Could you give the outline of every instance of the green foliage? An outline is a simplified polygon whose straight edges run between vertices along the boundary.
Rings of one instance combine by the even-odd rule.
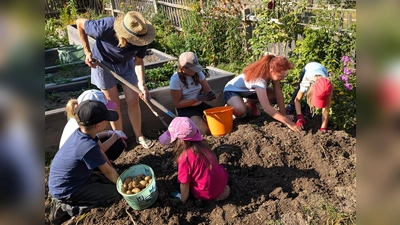
[[[290,43],[293,41],[297,40],[297,34],[303,34],[303,26],[300,24],[301,20],[301,16],[305,9],[308,1],[295,1],[297,2],[292,2],[291,6],[284,4],[280,2],[276,4],[275,10],[266,10],[262,11],[257,15],[258,21],[257,25],[253,31],[252,37],[249,41],[253,55],[253,61],[257,60],[263,56],[268,50],[268,46],[271,44],[280,43]],[[270,1],[269,0],[265,0],[261,3],[266,4]]]
[[[156,36],[155,40],[151,43],[149,47],[157,49],[172,55],[179,56],[184,50],[184,44],[180,38],[180,34],[175,28],[172,24],[162,12],[161,10],[156,14],[152,15],[149,19],[153,25],[155,30]]]
[[[331,103],[330,114],[329,118],[330,122],[334,127],[336,129],[344,129],[346,130],[352,128],[356,125],[356,73],[355,64],[354,60],[347,56],[343,56],[340,62],[339,70],[331,73],[330,79],[333,84],[334,88]]]
[[[177,31],[170,21],[160,12],[150,19],[156,30],[156,39],[151,45],[168,53],[177,56],[186,51],[192,51],[196,53],[202,65],[218,65],[222,63],[228,64],[242,62],[247,58],[244,52],[246,43],[244,29],[241,19],[240,11],[242,6],[238,5],[236,1],[231,0],[227,0],[223,6],[215,6],[211,5],[204,7],[204,11],[200,9],[198,4],[189,5],[192,11],[184,10],[182,12],[184,19],[181,21],[182,31]]]
[[[63,7],[58,9],[59,13],[59,17],[55,18],[50,18],[45,20],[45,49],[54,48],[64,45],[68,45],[69,44],[67,32],[67,26],[75,23],[76,18],[89,18],[94,19],[103,17],[106,15],[96,15],[93,10],[89,10],[82,14],[78,13],[76,2],[73,0],[68,0],[63,6]]]
[[[230,0],[221,6],[213,6],[211,5],[201,10],[198,5],[193,6],[193,11],[186,12],[185,18],[182,22],[183,31],[181,40],[186,44],[184,46],[186,51],[190,50],[196,52],[200,60],[204,60],[206,65],[217,65],[221,63],[231,63],[243,61],[245,57],[244,51],[245,47],[245,36],[244,27],[241,21],[242,17],[240,13],[242,6],[235,4],[235,1]]]
[[[146,77],[146,84],[145,82],[146,87],[150,90],[155,88],[169,86],[170,78],[174,73],[177,69],[175,62],[168,62],[163,65],[163,67],[160,67],[146,70],[146,74],[145,79]]]

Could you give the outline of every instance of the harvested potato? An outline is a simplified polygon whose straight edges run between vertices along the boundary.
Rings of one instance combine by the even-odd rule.
[[[140,192],[142,190],[138,188],[134,188],[133,190],[132,188],[132,193],[136,194]]]
[[[121,191],[124,193],[126,193],[127,189],[126,187],[122,186]]]
[[[138,183],[140,183],[140,185],[142,188],[146,187],[147,182],[144,180],[142,180]]]
[[[123,184],[127,184],[131,182],[133,178],[130,176],[126,178],[123,182]]]
[[[138,188],[139,186],[139,185],[137,181],[133,181],[131,182],[132,184],[133,189],[134,188]]]
[[[150,183],[149,180],[151,180],[151,177],[149,176],[147,176],[143,179],[146,181],[149,183]]]
[[[128,191],[127,189],[126,194],[132,194],[132,193],[129,189]]]

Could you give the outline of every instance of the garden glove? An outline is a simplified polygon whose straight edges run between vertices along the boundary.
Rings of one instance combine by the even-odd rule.
[[[206,94],[202,94],[202,90],[199,90],[201,91],[197,94],[196,99],[198,101],[207,101],[208,100],[208,96]]]
[[[327,128],[321,128],[323,127],[319,128],[319,131],[325,133],[328,131]]]
[[[207,101],[211,101],[215,99],[216,99],[216,94],[213,90],[209,90],[206,94],[208,98]]]
[[[108,133],[109,138],[111,136],[115,133],[118,137],[119,138],[123,139],[121,140],[126,140],[127,138],[127,137],[124,133],[123,131],[117,130],[109,130]]]
[[[303,127],[306,123],[303,115],[301,114],[297,114],[297,119],[296,126],[299,127]]]

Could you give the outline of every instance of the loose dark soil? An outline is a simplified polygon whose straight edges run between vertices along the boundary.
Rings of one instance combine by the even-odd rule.
[[[116,168],[120,173],[131,166],[140,163],[147,164],[153,168],[159,193],[158,199],[150,208],[139,211],[131,209],[124,199],[106,208],[94,208],[77,224],[115,224],[119,225],[136,224],[235,224],[344,224],[355,224],[356,214],[356,140],[355,129],[349,133],[342,131],[323,133],[317,131],[321,118],[317,116],[307,122],[305,131],[294,133],[280,123],[263,113],[259,118],[251,117],[235,120],[233,132],[221,137],[206,136],[212,149],[229,173],[229,184],[231,188],[231,194],[228,199],[220,202],[206,202],[203,207],[197,205],[191,200],[186,204],[179,203],[169,197],[169,193],[174,191],[177,171],[172,162],[172,146],[162,146],[158,142],[150,149],[145,149],[135,143],[133,138],[128,142],[129,150],[124,152],[116,162]],[[49,201],[47,184],[48,168],[46,168],[45,213],[45,220],[48,225]],[[162,131],[155,131],[146,135],[155,141]]]

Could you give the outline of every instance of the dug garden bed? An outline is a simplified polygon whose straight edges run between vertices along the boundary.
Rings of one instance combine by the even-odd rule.
[[[59,63],[57,49],[51,49],[45,51],[45,61],[46,65],[51,65],[45,67],[45,92],[50,93],[66,91],[75,91],[80,89],[89,87],[90,81],[88,81],[90,74],[90,69],[83,61],[78,62],[74,62],[66,64],[60,65]],[[145,69],[151,69],[161,67],[166,63],[177,60],[177,58],[170,55],[164,53],[155,49],[148,49],[147,53],[144,59]]]
[[[58,150],[58,146],[62,131],[67,121],[65,114],[65,105],[70,98],[76,98],[86,89],[81,89],[79,90],[45,94],[45,107],[47,108],[51,106],[55,109],[45,111],[45,151],[53,154]],[[170,95],[168,84],[169,84],[169,78],[173,72],[168,72],[168,77],[163,73],[165,69],[172,71],[173,65],[169,63],[163,67],[151,69],[155,71],[150,75],[145,77],[151,78],[151,81],[147,81],[146,83],[153,99],[154,99],[172,112],[176,112]],[[234,74],[211,66],[207,68],[209,76],[207,79],[210,86],[217,94],[217,99],[209,103],[214,106],[220,106],[224,104],[222,91],[226,83],[234,77]],[[142,131],[147,132],[163,128],[164,126],[161,121],[157,118],[143,101],[140,101],[142,116]],[[123,121],[123,129],[127,136],[131,138],[134,134],[127,114],[127,106],[125,101],[125,97],[122,93],[120,96],[121,104],[121,109]],[[173,119],[167,115],[156,107],[153,106],[157,113],[163,117],[168,124]],[[151,87],[160,87],[154,89]],[[88,87],[92,89],[96,87]]]
[[[109,207],[92,209],[78,224],[120,225],[131,224],[166,224],[170,225],[201,224],[276,224],[295,225],[318,224],[356,224],[356,140],[355,133],[349,134],[339,130],[323,133],[318,132],[321,117],[317,116],[308,121],[304,131],[295,133],[263,112],[261,116],[234,120],[233,131],[225,136],[217,137],[209,136],[205,137],[220,162],[228,171],[231,194],[226,200],[219,202],[212,201],[201,205],[192,200],[185,204],[171,198],[169,193],[175,191],[177,170],[172,160],[173,145],[163,146],[157,141],[151,149],[144,149],[135,143],[133,138],[128,139],[128,148],[115,162],[115,167],[119,173],[136,164],[146,164],[154,170],[157,188],[159,192],[158,198],[152,206],[141,211],[133,210],[123,198]],[[47,183],[49,169],[46,167],[45,190],[45,224],[49,224],[49,197]],[[150,138],[156,141],[165,128],[145,133]]]

